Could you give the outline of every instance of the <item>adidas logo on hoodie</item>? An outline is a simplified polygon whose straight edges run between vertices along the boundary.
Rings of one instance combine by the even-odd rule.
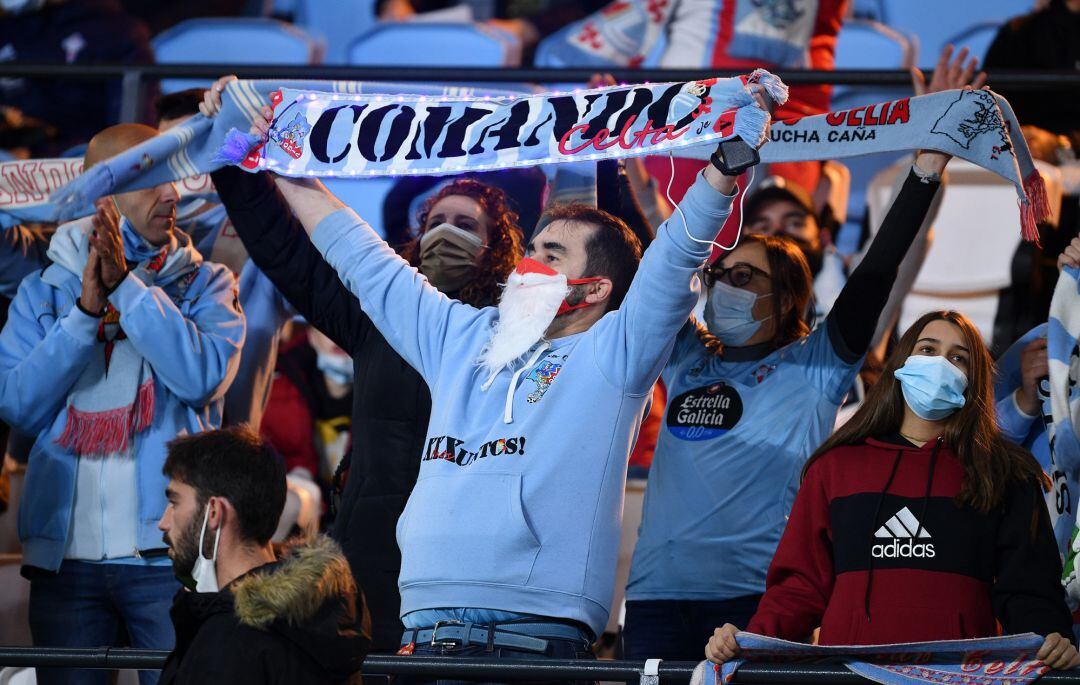
[[[934,544],[916,541],[931,538],[931,534],[923,527],[907,507],[903,507],[875,532],[875,539],[887,539],[889,542],[880,542],[872,546],[872,557],[880,559],[915,558],[935,558]]]

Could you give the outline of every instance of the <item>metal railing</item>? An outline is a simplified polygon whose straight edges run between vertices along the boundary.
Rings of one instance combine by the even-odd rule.
[[[317,65],[135,64],[54,64],[3,62],[0,66],[0,78],[99,79],[121,79],[123,88],[122,121],[135,121],[138,117],[143,93],[149,82],[166,78],[213,79],[227,73],[251,79],[263,78],[384,81],[389,82],[478,83],[584,83],[599,70],[590,68],[543,68],[409,67],[373,67]],[[910,87],[911,77],[907,70],[778,70],[777,74],[789,85],[829,84],[851,86]],[[1035,90],[1046,89],[1080,91],[1080,72],[1064,70],[1021,71],[1015,70],[992,70],[987,81],[991,87],[1008,90]],[[648,82],[685,81],[717,76],[733,76],[746,72],[702,69],[607,69],[618,81],[631,83]]]
[[[482,679],[488,681],[574,680],[638,682],[645,666],[643,661],[592,660],[525,660],[505,659],[491,660],[437,656],[411,656],[369,655],[363,662],[363,674],[368,675],[389,675],[427,678]],[[77,649],[63,648],[0,647],[0,666],[156,670],[163,667],[168,651],[119,648]],[[743,665],[737,672],[733,685],[866,685],[871,682],[838,664],[811,663],[807,664],[752,662]],[[685,685],[697,664],[691,662],[659,662],[658,675],[662,683]],[[1080,671],[1049,671],[1039,682],[1074,685],[1080,684]]]

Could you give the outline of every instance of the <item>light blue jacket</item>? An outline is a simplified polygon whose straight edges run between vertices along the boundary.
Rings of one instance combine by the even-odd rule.
[[[0,417],[25,434],[39,436],[30,454],[18,525],[26,565],[57,571],[64,556],[73,506],[77,457],[54,442],[65,428],[67,396],[92,354],[103,354],[103,344],[97,341],[98,320],[74,306],[81,289],[79,278],[56,264],[24,279],[10,308],[8,321],[0,335]],[[167,481],[162,473],[167,441],[181,435],[220,427],[224,393],[235,374],[245,334],[245,320],[235,300],[235,277],[223,266],[203,262],[178,305],[159,287],[148,287],[134,275],[129,275],[108,298],[121,313],[120,326],[154,371],[156,396],[153,426],[135,436],[137,491],[115,495],[137,497],[137,546],[132,555],[164,547],[157,523],[166,505],[164,492]]]
[[[348,209],[324,218],[312,235],[313,241],[389,342],[424,377],[432,392],[432,410],[419,478],[396,528],[403,561],[399,578],[402,615],[438,608],[482,608],[578,621],[599,635],[607,621],[613,595],[627,460],[650,392],[699,294],[695,274],[709,254],[709,242],[730,212],[731,199],[714,190],[700,177],[646,252],[624,303],[584,332],[539,344],[524,357],[529,360],[518,373],[503,369],[488,388],[476,361],[497,319],[497,308],[476,309],[442,295],[385,244],[371,228]]]

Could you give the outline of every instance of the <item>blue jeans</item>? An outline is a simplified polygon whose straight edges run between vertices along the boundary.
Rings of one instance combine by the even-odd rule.
[[[137,648],[169,650],[174,648],[175,636],[169,613],[173,597],[180,587],[170,566],[146,566],[131,564],[100,564],[65,560],[57,575],[32,579],[31,584],[29,617],[34,646],[47,647],[92,648],[119,645],[124,634],[128,639],[125,645]],[[37,682],[42,685],[106,685],[111,675],[107,670],[37,668]],[[156,685],[159,675],[158,671],[139,671],[140,685]]]
[[[624,658],[634,660],[656,658],[674,661],[700,661],[704,659],[704,648],[716,628],[729,622],[743,629],[755,612],[762,595],[752,595],[725,600],[702,601],[694,600],[649,600],[627,601],[623,638]]]

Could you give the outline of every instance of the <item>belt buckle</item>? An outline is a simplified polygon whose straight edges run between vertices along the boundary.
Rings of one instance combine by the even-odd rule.
[[[451,639],[445,640],[441,640],[437,639],[437,634],[440,627],[447,626],[465,626],[464,622],[459,620],[443,620],[435,622],[432,632],[430,643],[431,648],[449,649],[458,646],[455,640]]]

